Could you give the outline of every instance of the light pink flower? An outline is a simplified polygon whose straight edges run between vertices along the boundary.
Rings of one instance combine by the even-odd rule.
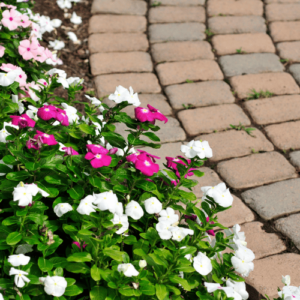
[[[9,10],[5,10],[2,15],[3,16],[2,23],[2,24],[10,30],[14,30],[18,27],[20,22],[20,18],[21,14],[17,11],[13,9]]]
[[[28,60],[36,57],[39,46],[38,42],[36,40],[32,40],[32,42],[29,41],[31,40],[23,40],[22,42],[21,40],[18,50],[19,50],[19,54],[22,55],[23,59]]]
[[[21,128],[30,127],[34,127],[36,122],[30,118],[27,114],[24,114],[20,116],[10,116],[11,119],[12,117],[12,124],[20,127]]]
[[[21,72],[16,78],[15,81],[19,82],[19,86],[21,87],[22,86],[26,86],[27,75],[26,74],[22,69]]]
[[[0,57],[4,57],[3,56],[5,52],[5,47],[4,47],[0,45]]]
[[[20,17],[20,21],[19,26],[23,26],[21,27],[25,28],[31,25],[32,22],[30,21],[28,16],[26,15],[21,15]]]
[[[39,139],[43,144],[52,145],[56,145],[57,143],[57,142],[54,137],[54,135],[50,135],[39,131],[37,129],[37,133],[34,137],[34,139],[38,140]]]
[[[16,66],[9,63],[7,64],[3,63],[0,68],[2,70],[6,72],[9,72],[17,69],[20,68]]]

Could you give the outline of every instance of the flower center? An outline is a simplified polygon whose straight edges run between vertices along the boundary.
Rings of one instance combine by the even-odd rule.
[[[46,138],[47,138],[51,137],[47,134],[44,134],[45,139]]]
[[[148,168],[151,164],[149,163],[151,162],[145,161],[145,164]]]
[[[118,94],[119,98],[121,95],[122,94]]]
[[[62,203],[61,207],[65,206],[63,205]]]
[[[19,277],[21,277],[23,275],[19,273]]]
[[[147,113],[148,111],[148,109],[142,109],[143,114],[144,113]]]
[[[97,159],[101,159],[99,158],[103,157],[99,154],[97,154],[96,157]]]
[[[137,206],[133,207],[136,209],[137,209]]]
[[[32,50],[28,47],[27,50],[28,51]]]
[[[19,75],[19,78],[22,78],[22,75]]]
[[[203,265],[200,265],[201,268],[203,268]]]
[[[152,202],[152,205],[154,205],[154,202]]]
[[[11,21],[13,21],[13,18],[11,17],[8,19]]]

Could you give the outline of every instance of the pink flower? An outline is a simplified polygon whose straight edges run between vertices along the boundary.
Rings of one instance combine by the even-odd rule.
[[[21,27],[25,28],[31,25],[32,22],[30,21],[28,16],[26,15],[21,15],[20,18],[19,26],[23,26]]]
[[[152,123],[153,124],[155,124],[155,120],[158,120],[163,121],[166,123],[168,120],[161,112],[150,105],[148,103],[147,107],[149,108],[136,107],[135,110],[135,115],[136,119],[140,121],[140,122],[144,122],[148,121]]]
[[[39,139],[43,144],[52,145],[56,145],[57,143],[57,142],[54,137],[54,135],[50,135],[39,131],[37,129],[37,133],[34,137],[34,139],[38,140]]]
[[[147,176],[151,176],[159,171],[159,165],[152,162],[152,160],[145,154],[141,154],[137,156],[137,160],[135,163],[135,168],[141,171],[141,173]]]
[[[59,108],[57,108],[56,111],[56,117],[55,117],[57,121],[58,121],[62,124],[61,125],[65,126],[69,126],[69,122],[68,117],[66,113],[67,112]]]
[[[168,122],[168,120],[160,111],[153,107],[149,104],[147,106],[149,109],[155,116],[154,118],[158,120],[162,121],[166,123]]]
[[[22,55],[23,59],[28,60],[36,57],[38,51],[39,45],[38,43],[34,38],[31,43],[30,40],[25,40],[21,41],[18,50],[19,50],[19,54]]]
[[[0,45],[0,57],[4,57],[3,56],[5,52],[5,47],[4,47]]]
[[[5,10],[2,15],[3,16],[2,23],[6,28],[7,26],[9,30],[14,30],[19,26],[20,20],[20,16],[21,14],[17,11],[13,9],[9,10]]]
[[[112,154],[116,154],[117,153],[119,149],[117,148],[113,148],[109,150],[109,153]]]
[[[160,157],[156,156],[153,155],[143,150],[138,149],[138,151],[142,154],[144,154],[147,155],[155,164],[156,160],[154,159],[160,159]]]
[[[109,150],[108,150],[101,146],[99,145],[89,144],[86,146],[89,151],[94,154],[106,154],[104,155],[108,154]]]
[[[20,116],[10,116],[11,119],[12,117],[12,124],[15,125],[19,126],[21,128],[30,127],[34,127],[36,122],[30,118],[27,114],[24,114]]]
[[[75,242],[75,241],[71,244],[75,244],[80,250],[81,248],[81,246],[79,242]],[[83,241],[83,246],[82,244],[83,249],[88,245],[84,242]]]
[[[19,86],[26,86],[27,75],[26,74],[24,71],[20,71],[22,72],[18,75],[17,76],[15,80],[15,81],[19,82]]]
[[[45,62],[47,58],[47,55],[45,53],[45,48],[41,46],[40,45],[39,43],[38,48],[36,53],[35,60],[36,60],[40,62]]]
[[[90,162],[93,168],[99,168],[105,166],[109,166],[111,162],[112,158],[109,156],[105,154],[93,154],[92,152],[88,152],[85,156],[85,159],[90,160],[91,160]]]
[[[167,166],[170,168],[174,169],[176,171],[176,175],[180,178],[180,174],[178,170],[177,165],[178,163],[184,165],[185,167],[187,166],[186,163],[181,160],[181,156],[177,156],[176,158],[168,157],[166,157],[167,161]],[[188,172],[185,176],[186,179],[189,176],[193,176],[193,171],[197,169],[194,168],[190,168]],[[187,160],[187,161],[190,165],[191,161],[191,160]],[[177,185],[176,183],[175,185]]]
[[[9,63],[7,64],[3,63],[0,68],[2,70],[6,72],[9,72],[17,69],[21,69],[21,68],[16,66]]]
[[[71,155],[71,156],[75,155],[79,155],[80,154],[71,147],[64,147],[61,149],[65,151],[65,155],[63,156]]]
[[[154,163],[156,162],[155,159],[160,159],[160,157],[156,156],[153,155],[143,150],[138,149],[136,153],[131,154],[128,156],[126,158],[127,161],[135,163],[138,159],[138,157],[139,155],[144,154],[148,156]]]
[[[27,145],[28,149],[34,148],[33,149],[37,150],[41,148],[41,145],[39,141],[34,139],[31,139],[31,137],[26,143],[26,147]]]
[[[56,107],[52,105],[44,105],[44,106],[38,109],[37,116],[42,119],[46,121],[47,121],[53,118],[56,118]]]

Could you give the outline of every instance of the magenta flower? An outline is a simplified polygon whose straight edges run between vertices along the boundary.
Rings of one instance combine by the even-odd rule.
[[[85,156],[85,159],[90,160],[91,160],[90,162],[93,168],[99,168],[105,166],[109,166],[111,162],[112,158],[109,156],[105,154],[93,154],[92,152],[88,152]]]
[[[56,118],[55,116],[56,120],[58,120],[61,124],[61,125],[65,126],[69,126],[69,122],[68,117],[66,111],[63,110],[59,108],[57,108],[56,111]]]
[[[4,57],[3,56],[5,52],[5,47],[4,47],[0,45],[0,57]]]
[[[31,43],[30,40],[25,40],[21,41],[18,50],[19,50],[19,54],[22,55],[23,59],[28,60],[36,57],[39,46],[38,42],[37,41],[33,39]]]
[[[108,154],[109,150],[106,149],[100,145],[89,144],[86,146],[89,151],[93,154],[106,154],[104,155]]]
[[[135,153],[131,154],[126,157],[126,160],[129,162],[135,163],[138,159],[137,157],[141,154],[138,152]]]
[[[112,154],[116,154],[117,153],[119,149],[117,148],[113,148],[109,150],[109,153]],[[122,160],[121,159],[121,161],[122,161]]]
[[[151,176],[159,171],[159,165],[152,162],[152,160],[145,154],[141,154],[137,156],[137,160],[135,163],[135,168],[141,171],[141,173],[147,176]]]
[[[63,156],[71,155],[71,156],[75,155],[79,155],[80,154],[71,147],[64,147],[61,149],[65,151],[65,155]]]
[[[10,116],[11,119],[12,117],[12,124],[20,127],[21,128],[30,127],[34,127],[36,122],[30,118],[27,114],[23,114],[20,116]]]
[[[149,109],[155,116],[154,118],[158,120],[162,121],[166,123],[168,122],[168,119],[157,109],[153,107],[149,104],[147,106]]]
[[[156,160],[154,159],[160,159],[160,157],[156,156],[153,155],[143,150],[138,149],[138,152],[139,150],[140,154],[144,154],[148,156],[146,157],[149,157],[155,164]]]
[[[44,106],[38,109],[37,116],[42,119],[46,121],[47,121],[53,118],[56,118],[56,107],[52,105],[44,105]]]
[[[37,133],[34,137],[34,139],[39,140],[44,144],[51,145],[56,145],[57,143],[57,142],[54,137],[54,135],[50,135],[39,131],[37,129]]]
[[[136,107],[135,110],[135,115],[136,119],[140,121],[140,122],[144,122],[148,121],[152,123],[153,124],[155,124],[155,120],[158,120],[163,121],[166,123],[168,120],[161,112],[150,105],[148,103],[147,107],[149,108]]]
[[[33,149],[37,150],[41,148],[41,146],[38,140],[34,139],[32,139],[30,138],[26,143],[27,148],[30,149],[32,148]]]
[[[187,165],[181,159],[180,160],[181,156],[177,156],[176,158],[168,157],[166,157],[167,161],[167,166],[170,168],[174,169],[176,171],[176,175],[180,178],[180,174],[178,170],[177,165],[178,163],[184,165],[186,167]],[[190,168],[188,172],[185,176],[186,179],[189,176],[194,176],[193,171],[197,169],[194,168]],[[189,164],[191,161],[191,160],[187,160]]]
[[[21,14],[17,11],[13,9],[9,10],[5,10],[2,15],[3,16],[2,20],[2,24],[10,30],[14,30],[19,26]]]
[[[21,15],[20,18],[19,26],[23,26],[21,27],[25,28],[31,25],[32,22],[30,21],[28,16],[26,15]]]
[[[75,242],[75,240],[72,244],[76,245],[80,250],[81,248],[81,246],[79,242]],[[83,249],[88,245],[84,242],[83,241],[83,246],[82,244]]]

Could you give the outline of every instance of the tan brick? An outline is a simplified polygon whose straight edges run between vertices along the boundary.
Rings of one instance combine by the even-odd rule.
[[[205,82],[189,83],[169,86],[165,88],[165,92],[167,95],[173,108],[176,109],[183,109],[183,104],[186,105],[190,104],[195,107],[211,106],[212,105],[234,103],[235,99],[231,93],[229,85],[223,81],[209,81]]]
[[[149,45],[146,34],[129,33],[125,34],[126,33],[117,33],[113,34],[109,33],[107,34],[93,34],[89,36],[88,44],[90,53],[113,52],[124,52],[143,51],[147,51]]]
[[[241,224],[254,221],[255,220],[255,216],[253,212],[243,203],[241,199],[240,199],[234,195],[233,196],[234,200],[231,208],[228,210],[218,213],[218,222],[222,225],[226,227],[231,227],[235,225],[236,224]]]
[[[203,133],[210,133],[216,130],[223,130],[229,128],[231,123],[233,125],[238,125],[240,123],[246,126],[250,125],[251,123],[249,119],[240,107],[234,104],[228,104],[226,105],[221,105],[201,108],[186,110],[179,112],[178,117],[182,123],[184,128],[188,134],[194,136]]]
[[[146,31],[147,23],[147,19],[143,16],[129,16],[107,15],[95,15],[90,18],[89,23],[89,34],[96,33],[141,33]]]
[[[127,53],[98,53],[94,54],[90,57],[91,71],[94,76],[97,75],[113,73],[143,72],[151,72],[153,69],[153,67],[150,55],[148,53],[138,52],[129,52]]]
[[[246,53],[275,53],[275,48],[271,39],[267,34],[263,33],[249,33],[247,34],[243,34],[221,35],[217,35],[212,37],[213,48],[216,50],[218,55],[222,55],[235,54],[237,53],[237,49],[240,49]]]
[[[170,23],[193,22],[199,22],[204,23],[206,18],[205,15],[205,9],[202,7],[181,7],[177,6],[177,7],[160,6],[158,7],[154,7],[149,10],[149,23]]]
[[[266,4],[275,3],[300,3],[300,0],[265,0]]]
[[[161,88],[155,75],[151,73],[143,73],[139,74],[131,73],[125,74],[118,74],[102,75],[95,77],[95,84],[97,91],[98,97],[103,97],[110,94],[114,92],[116,87],[120,85],[125,86],[123,87],[129,88],[129,86],[133,86],[135,92],[148,94],[151,93],[161,93]]]
[[[234,91],[236,92],[239,99],[243,99],[248,97],[252,92],[254,90],[258,92],[263,91],[268,91],[276,95],[295,94],[300,93],[300,89],[291,75],[287,73],[266,73],[264,74],[253,74],[231,77],[230,79],[230,83]]]
[[[264,18],[257,16],[220,16],[216,17],[208,18],[208,26],[213,33],[218,34],[228,34],[249,33],[266,32],[266,26]]]
[[[253,100],[245,102],[245,107],[249,112],[255,123],[262,125],[283,122],[300,119],[300,95],[292,95],[288,96],[282,96],[265,99]]]
[[[268,152],[270,153],[254,154],[241,158],[237,158],[224,162],[220,162],[217,167],[217,170],[220,175],[227,183],[231,187],[235,189],[242,189],[261,185],[291,178],[297,177],[295,170],[285,158],[280,154],[276,152]]]
[[[281,281],[283,275],[289,274],[292,279],[292,286],[300,286],[300,269],[294,266],[300,265],[300,255],[292,253],[286,253],[272,256],[255,261],[255,268],[245,280],[248,284],[254,288],[258,292],[250,299],[264,299],[266,294],[271,298],[269,299],[278,298],[277,288],[280,287],[281,289],[284,285]]]
[[[252,137],[244,131],[229,130],[224,132],[208,134],[209,135],[202,135],[195,139],[206,140],[208,141],[210,146],[213,150],[213,156],[209,161],[218,161],[236,157],[246,156],[251,154],[253,149],[255,152],[262,151],[273,151],[274,147],[258,129],[252,132]]]
[[[277,46],[278,51],[281,58],[289,60],[291,62],[300,62],[300,42],[295,41],[297,42],[290,42],[278,43]]]
[[[221,14],[227,16],[249,16],[253,15],[258,16],[262,16],[263,14],[263,3],[260,1],[238,0],[209,0],[207,6],[207,8],[208,16],[213,17],[211,16],[216,16]]]
[[[205,4],[205,0],[160,0],[161,5],[172,6],[194,6],[203,5]],[[151,4],[153,4],[157,2],[157,0],[151,0]]]
[[[201,81],[212,80],[223,80],[223,75],[218,65],[215,61],[209,60],[194,60],[196,61],[184,62],[174,62],[162,64],[159,64],[156,68],[161,84],[165,86],[173,84],[182,83],[188,80],[196,81],[203,80]]]
[[[268,21],[293,21],[300,20],[300,4],[279,4],[276,3],[272,4],[266,5],[266,17]]]
[[[103,13],[108,14],[129,15],[145,15],[147,11],[147,4],[145,1],[127,0],[94,0],[92,5],[91,12],[93,14]]]
[[[275,42],[292,41],[296,40],[300,40],[300,22],[294,21],[296,22],[272,22],[269,27],[271,32],[271,35],[274,41]]]
[[[170,106],[167,101],[166,97],[164,95],[160,94],[140,94],[139,97],[141,103],[140,107],[147,107],[147,103],[154,107],[158,109],[161,113],[167,116],[172,114],[172,110]],[[134,117],[134,106],[130,106],[122,110],[132,117]]]
[[[164,62],[183,61],[187,61],[201,59],[214,59],[214,55],[211,50],[211,47],[209,43],[205,41],[187,41],[185,42],[175,42],[161,43],[153,44],[151,48],[153,58],[155,62]]]
[[[284,150],[295,149],[300,149],[300,121],[296,121],[298,122],[291,122],[279,124],[272,125],[265,127],[266,132],[268,136],[271,140],[274,145],[280,149]]]

